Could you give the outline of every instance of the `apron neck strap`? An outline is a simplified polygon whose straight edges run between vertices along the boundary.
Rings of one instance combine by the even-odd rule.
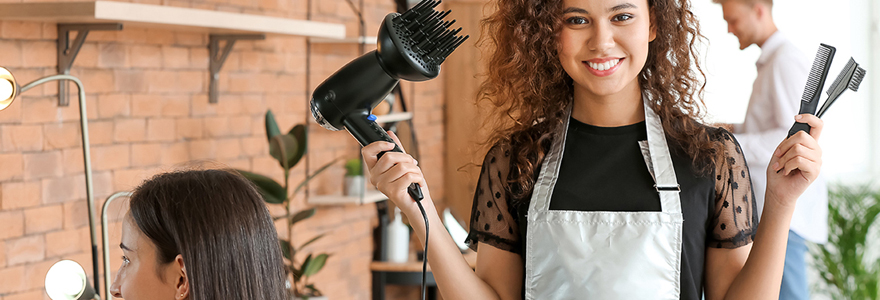
[[[660,195],[661,203],[661,208],[663,212],[681,212],[681,204],[679,196],[680,188],[676,176],[663,127],[659,117],[651,107],[647,96],[643,96],[649,151],[655,178],[655,188]]]

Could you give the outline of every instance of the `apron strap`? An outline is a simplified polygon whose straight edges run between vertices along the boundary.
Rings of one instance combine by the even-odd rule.
[[[661,211],[668,213],[681,213],[681,204],[679,195],[680,189],[676,176],[664,131],[659,117],[650,106],[646,96],[644,97],[644,105],[649,151],[653,169],[653,173],[655,180],[655,188],[660,195],[661,203]]]
[[[551,197],[556,183],[555,179],[558,175],[561,165],[562,158],[564,153],[564,147],[570,120],[572,104],[565,111],[561,125],[556,131],[557,135],[553,140],[550,151],[545,156],[541,168],[540,174],[536,180],[531,199],[529,211],[548,211]]]

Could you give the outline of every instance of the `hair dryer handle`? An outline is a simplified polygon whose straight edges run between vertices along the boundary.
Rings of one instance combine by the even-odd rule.
[[[375,121],[376,117],[363,110],[351,114],[343,120],[343,125],[356,140],[363,146],[378,141],[383,141],[395,143],[395,148],[389,151],[403,153],[402,149],[394,142],[384,129],[379,126]],[[423,200],[424,196],[418,183],[411,183],[408,188],[408,193],[414,200],[419,201]],[[383,151],[376,156],[379,160],[388,151]]]

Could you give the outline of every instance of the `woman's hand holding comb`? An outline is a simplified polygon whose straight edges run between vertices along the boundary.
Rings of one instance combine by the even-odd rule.
[[[766,202],[772,201],[777,203],[765,203],[765,205],[779,205],[793,210],[797,199],[818,176],[822,162],[822,150],[818,143],[824,124],[822,120],[811,114],[800,114],[795,117],[797,122],[808,124],[811,128],[810,133],[800,131],[784,140],[776,149],[770,160],[767,172],[768,181]]]

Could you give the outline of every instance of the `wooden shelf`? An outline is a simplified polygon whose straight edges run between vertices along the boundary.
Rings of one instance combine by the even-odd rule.
[[[85,2],[49,2],[27,3],[0,3],[0,20],[11,20],[68,23],[102,23],[115,22],[122,23],[126,26],[158,28],[166,28],[176,30],[198,31],[216,34],[249,34],[256,33],[290,35],[336,39],[343,39],[345,35],[345,25],[338,24],[281,18],[256,15],[187,8],[109,1],[89,1]]]
[[[374,36],[363,36],[361,37],[351,37],[338,39],[328,38],[314,38],[310,39],[312,43],[327,44],[376,44],[378,37]]]
[[[363,197],[336,195],[326,195],[310,196],[307,201],[309,204],[318,205],[333,205],[356,204],[363,204],[379,202],[388,198],[382,193],[375,190],[367,190]]]

